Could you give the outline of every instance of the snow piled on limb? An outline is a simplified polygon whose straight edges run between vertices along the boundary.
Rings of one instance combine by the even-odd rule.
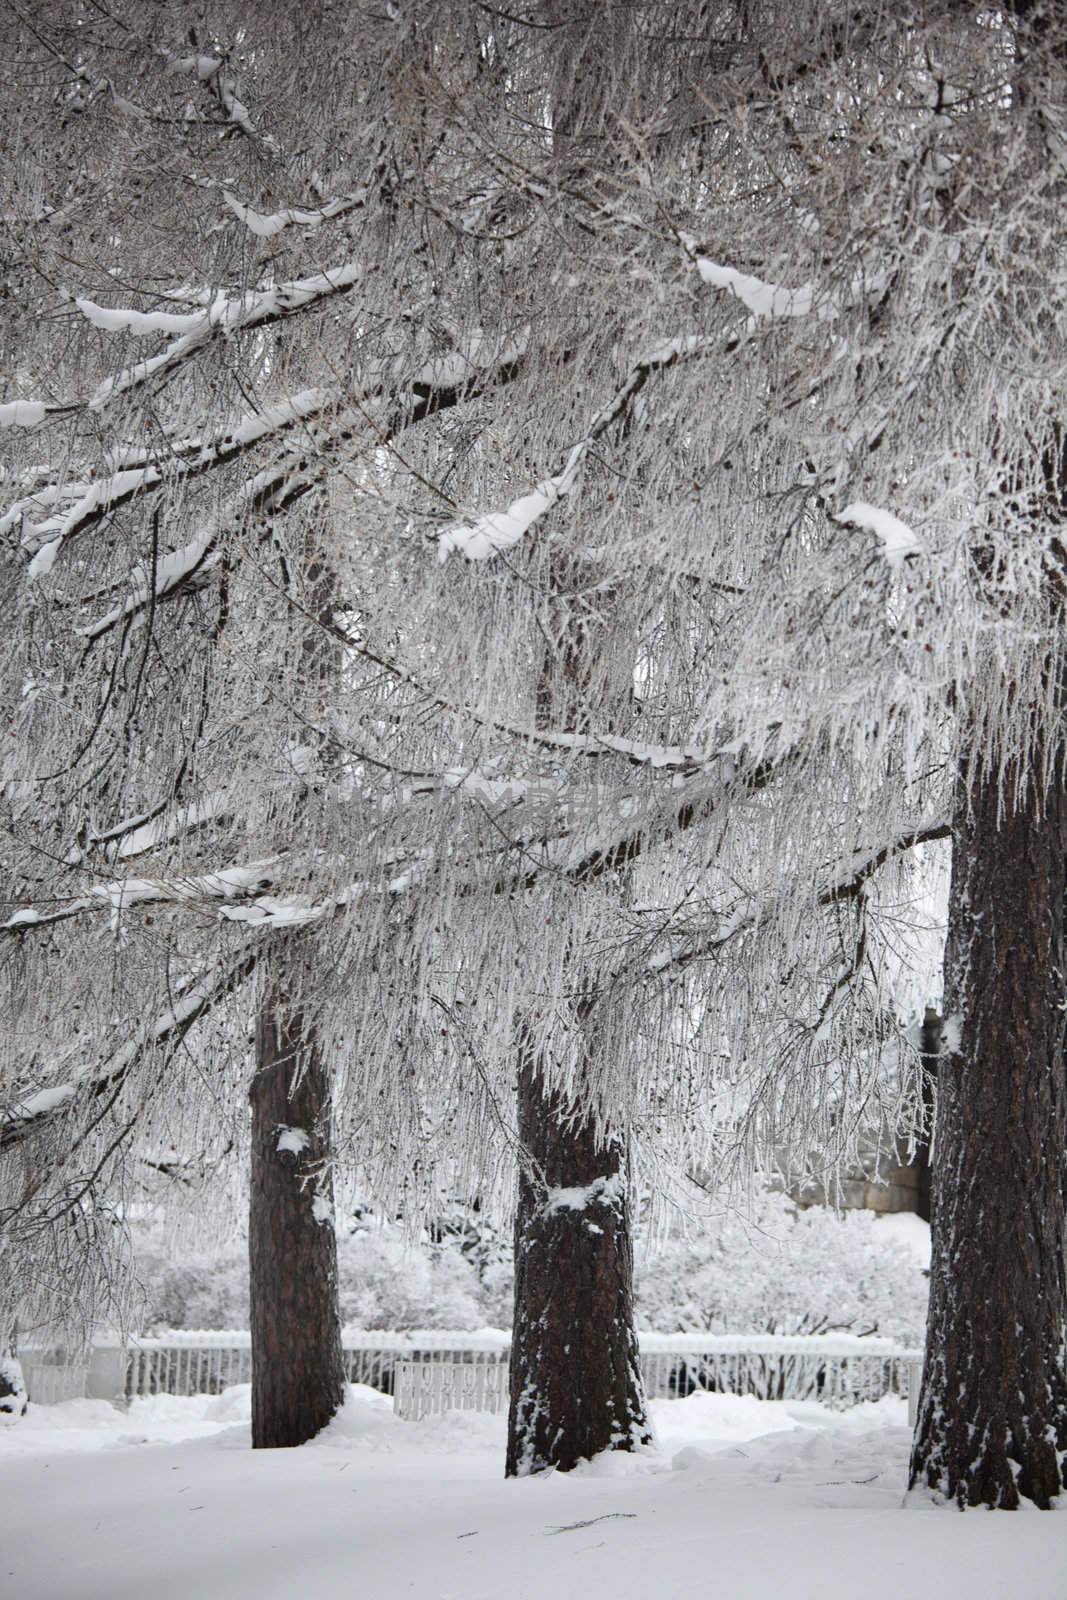
[[[562,472],[551,479],[545,480],[529,493],[516,499],[503,512],[486,514],[470,526],[461,526],[447,531],[439,536],[439,560],[444,562],[453,551],[461,552],[469,561],[489,559],[516,544],[543,515],[573,488],[586,449],[582,444],[574,448]]]
[[[484,515],[470,525],[451,528],[437,535],[439,561],[444,562],[453,551],[461,552],[469,561],[487,560],[515,545],[558,501],[572,492],[588,454],[599,439],[627,413],[635,396],[653,372],[672,366],[678,361],[706,354],[721,347],[717,341],[707,341],[694,335],[660,340],[637,358],[622,385],[592,419],[585,437],[570,450],[560,473],[539,483],[533,490],[511,502],[504,511]]]
[[[190,74],[211,91],[227,122],[252,139],[260,142],[273,152],[277,150],[276,141],[259,133],[252,123],[248,109],[238,98],[236,92],[236,80],[223,59],[198,52],[188,56],[167,56],[167,72],[174,75]]]
[[[347,263],[266,289],[257,289],[232,297],[220,291],[206,309],[178,319],[184,331],[158,355],[132,365],[100,382],[88,402],[89,410],[100,410],[120,395],[173,371],[215,337],[228,338],[243,330],[262,326],[314,306],[330,296],[347,293],[362,280],[363,272],[358,262]],[[159,318],[171,318],[172,313],[144,313],[120,308],[103,308],[84,300],[78,307],[88,319],[110,331],[162,332],[162,325],[145,325]]]
[[[25,428],[34,427],[45,418],[48,408],[44,402],[24,400],[0,403],[0,428],[16,427]]]
[[[272,238],[289,226],[296,226],[307,229],[316,229],[324,222],[364,206],[367,196],[363,193],[338,197],[311,208],[288,207],[271,213],[262,213],[238,200],[230,191],[224,189],[223,198],[229,208],[256,238]]]
[[[922,553],[923,543],[908,525],[888,511],[858,501],[850,504],[835,516],[834,520],[844,525],[857,527],[875,534],[881,543],[883,557],[894,572],[901,571],[906,558]]]

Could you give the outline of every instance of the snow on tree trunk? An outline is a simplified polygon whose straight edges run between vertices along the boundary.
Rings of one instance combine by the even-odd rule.
[[[314,1436],[332,1417],[342,1402],[345,1378],[341,1343],[331,1177],[325,1163],[329,1150],[329,1090],[316,1033],[294,993],[298,957],[287,973],[283,958],[275,970],[288,978],[271,977],[258,1014],[256,1028],[256,1069],[250,1091],[252,1119],[249,1240],[252,1365],[252,1447],[297,1446]]]
[[[552,1467],[568,1471],[582,1460],[608,1449],[631,1451],[650,1442],[633,1321],[632,1252],[622,1141],[602,1142],[591,1116],[573,1112],[560,1093],[547,1087],[535,1051],[523,1048],[519,1095],[519,1134],[529,1158],[521,1171],[515,1234],[515,1310],[511,1351],[507,1475],[520,1476]]]
[[[933,1162],[933,1254],[926,1362],[910,1478],[963,1505],[1016,1508],[1022,1495],[1045,1508],[1064,1485],[1058,1452],[1067,1448],[1067,1384],[1064,1184],[1067,1125],[1063,1003],[1065,862],[1067,858],[1067,796],[1061,767],[1043,796],[1031,779],[1015,807],[1008,784],[1001,816],[996,775],[971,775],[964,767],[959,784],[949,918],[944,1029]]]

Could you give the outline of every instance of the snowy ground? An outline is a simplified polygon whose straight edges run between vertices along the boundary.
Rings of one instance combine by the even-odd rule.
[[[319,1440],[297,1451],[250,1451],[246,1386],[214,1399],[162,1397],[135,1402],[126,1415],[97,1400],[39,1408],[0,1429],[0,1592],[20,1600],[352,1600],[677,1600],[824,1600],[860,1594],[867,1600],[934,1594],[941,1600],[1063,1600],[1067,1593],[1067,1514],[959,1512],[913,1498],[902,1510],[908,1439],[903,1403],[892,1399],[837,1415],[814,1404],[775,1404],[731,1396],[698,1395],[654,1405],[660,1450],[638,1459],[614,1455],[575,1473],[507,1483],[502,1479],[503,1419],[463,1413],[415,1424],[397,1421],[387,1398],[354,1386],[344,1410]]]

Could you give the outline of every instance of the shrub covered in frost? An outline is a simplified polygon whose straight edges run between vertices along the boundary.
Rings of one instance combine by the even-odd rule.
[[[362,1229],[337,1242],[342,1323],[363,1329],[449,1328],[466,1330],[486,1325],[477,1276],[454,1243],[435,1245],[408,1242],[397,1229]]]
[[[687,1238],[675,1237],[637,1264],[637,1324],[663,1331],[814,1333],[846,1330],[855,1334],[874,1333],[921,1345],[926,1318],[927,1278],[915,1253],[869,1211],[836,1212],[821,1206],[799,1211],[780,1193],[759,1195],[744,1212],[727,1210]]]
[[[472,1226],[469,1235],[447,1226],[436,1229],[438,1239],[409,1240],[400,1226],[363,1226],[338,1239],[339,1292],[342,1323],[363,1329],[449,1328],[462,1330],[510,1324],[512,1283],[509,1250],[485,1228]],[[247,1251],[233,1248],[207,1253],[172,1243],[164,1246],[155,1230],[134,1228],[136,1274],[141,1292],[134,1297],[134,1319],[145,1333],[164,1328],[245,1328],[250,1318]]]
[[[134,1269],[141,1294],[134,1290],[133,1309],[136,1320],[139,1303],[144,1306],[139,1319],[142,1331],[151,1332],[161,1328],[230,1329],[249,1326],[249,1288],[247,1252],[242,1249],[206,1253],[176,1248],[165,1252],[158,1248],[137,1248]]]
[[[837,1213],[821,1206],[798,1212],[781,1193],[759,1195],[746,1212],[726,1211],[684,1237],[674,1236],[653,1253],[637,1248],[637,1325],[663,1332],[683,1331],[808,1333],[846,1330],[857,1333],[878,1333],[918,1345],[924,1335],[927,1283],[915,1254],[868,1211]],[[397,1225],[359,1225],[338,1240],[341,1316],[346,1325],[366,1329],[510,1327],[513,1287],[510,1238],[486,1219],[460,1210],[441,1217],[430,1232],[413,1241]],[[163,1245],[149,1233],[136,1240],[137,1269],[145,1292],[142,1328],[229,1328],[248,1325],[248,1268],[244,1249],[229,1249],[211,1254]]]

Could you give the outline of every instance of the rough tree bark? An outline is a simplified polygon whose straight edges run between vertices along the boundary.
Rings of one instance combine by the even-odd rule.
[[[914,1180],[915,1201],[913,1210],[928,1224],[931,1220],[931,1185],[932,1181],[931,1142],[933,1113],[936,1102],[936,1086],[942,1040],[942,1016],[935,1008],[926,1007],[921,1031],[920,1050],[923,1071],[922,1094],[924,1130],[915,1147],[910,1165]]]
[[[298,1446],[312,1437],[331,1419],[343,1400],[345,1377],[340,1336],[332,1184],[329,1169],[329,1086],[314,1028],[302,1007],[291,998],[301,958],[293,953],[288,963],[281,955],[268,979],[256,1023],[256,1069],[250,1092],[252,1119],[249,1246],[252,1365],[252,1447]]]
[[[563,1471],[606,1449],[633,1450],[650,1442],[632,1313],[632,1258],[624,1148],[621,1141],[602,1142],[590,1117],[575,1112],[545,1082],[535,1049],[526,1043],[519,1087],[519,1133],[529,1159],[521,1170],[515,1234],[515,1315],[512,1336],[507,1476],[523,1475],[552,1467]]]
[[[1061,730],[1065,704],[1062,665],[1051,664],[1061,727],[1035,738],[1029,761],[999,774],[965,758],[958,773],[946,965],[946,994],[933,1159],[931,1297],[923,1384],[910,1478],[958,1504],[1015,1509],[1023,1496],[1045,1509],[1067,1484],[1067,1234],[1067,1086],[1064,1043],[1065,895],[1067,888],[1067,750]],[[1016,72],[1013,106],[1030,123],[1038,166],[1048,160],[1044,107],[1067,64],[1067,16],[1061,3],[1016,0],[1005,10],[1013,23]],[[1052,557],[1048,582],[1048,636],[1062,635],[1067,557],[1062,535],[1067,516],[1067,456],[1062,425],[1057,422],[1039,457],[1045,493],[1021,495],[1027,476],[1009,464],[1001,488],[1013,517],[1033,517],[1034,533]],[[974,569],[996,603],[996,558],[979,547]]]
[[[934,1242],[925,1370],[911,1468],[911,1485],[924,1484],[959,1504],[1016,1508],[1022,1495],[1045,1508],[1065,1484],[1058,1452],[1067,1449],[1067,1242],[1064,1213],[1067,1125],[1063,1000],[1065,975],[1064,896],[1067,889],[1067,792],[1061,763],[1044,795],[1028,775],[1014,809],[1009,780],[1003,816],[995,774],[960,772],[946,960],[946,1015],[939,1078],[932,1203]]]

